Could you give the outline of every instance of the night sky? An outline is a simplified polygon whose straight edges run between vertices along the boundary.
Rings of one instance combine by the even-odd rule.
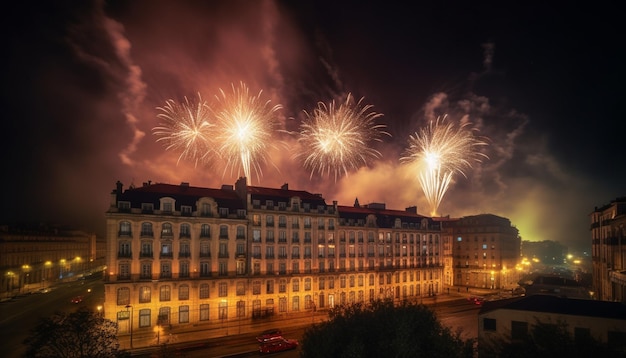
[[[625,133],[618,97],[623,96],[624,52],[616,5],[602,6],[597,2],[581,7],[558,7],[539,2],[506,3],[437,2],[430,5],[383,1],[75,1],[27,1],[4,6],[3,97],[4,109],[2,212],[0,222],[58,222],[104,235],[104,218],[116,180],[136,187],[147,181],[213,187],[234,183],[242,173],[224,171],[218,162],[203,166],[179,158],[179,152],[165,150],[152,131],[159,123],[157,108],[171,100],[210,98],[235,84],[246,83],[251,92],[282,106],[276,117],[284,130],[297,132],[306,112],[314,110],[320,102],[341,101],[349,93],[372,106],[389,135],[374,146],[383,155],[339,180],[309,173],[292,155],[297,142],[290,135],[276,134],[291,149],[272,151],[259,180],[252,178],[252,185],[278,187],[287,182],[292,189],[321,193],[329,204],[335,199],[342,205],[377,202],[395,210],[417,205],[419,214],[430,214],[418,180],[399,161],[411,135],[442,115],[452,122],[468,121],[490,142],[483,150],[487,158],[454,178],[439,208],[439,215],[455,217],[488,213],[509,218],[526,241],[556,240],[576,250],[590,250],[589,212],[626,194]]]

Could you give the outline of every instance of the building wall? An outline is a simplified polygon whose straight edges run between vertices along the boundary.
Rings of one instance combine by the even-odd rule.
[[[626,302],[626,198],[618,198],[599,208],[597,207],[590,214],[591,228],[593,280],[593,290],[595,298],[602,300]]]
[[[549,312],[543,312],[519,310],[507,309],[506,308],[493,310],[483,314],[479,314],[479,325],[478,334],[479,342],[486,342],[497,338],[511,340],[511,326],[513,321],[520,322],[527,322],[529,330],[537,321],[556,324],[560,322],[567,322],[567,329],[574,338],[576,328],[586,328],[594,338],[602,342],[607,342],[609,332],[626,332],[626,320],[601,317],[582,316],[570,314],[557,314]],[[496,323],[496,330],[485,329],[485,319],[495,319]]]
[[[521,261],[520,253],[521,249],[521,239],[518,231],[507,219],[488,214],[471,216],[444,222],[444,227],[450,232],[453,262],[454,285],[480,288],[495,289],[511,288],[516,285],[520,278],[519,265]]]
[[[387,227],[371,226],[371,222],[342,219],[335,204],[322,209],[300,206],[296,197],[285,206],[268,206],[247,196],[244,200],[246,211],[244,217],[203,216],[197,204],[194,211],[185,215],[179,211],[164,212],[158,208],[149,214],[135,208],[121,210],[113,204],[107,213],[107,273],[105,279],[104,317],[118,322],[120,332],[130,332],[130,321],[134,330],[151,330],[156,326],[203,324],[256,319],[268,315],[286,315],[330,308],[338,304],[386,298],[397,300],[412,299],[439,293],[442,289],[443,266],[440,231],[438,227],[409,227],[398,222],[397,226]],[[210,237],[203,236],[202,225],[210,225]],[[210,254],[203,254],[202,247],[210,247]],[[186,224],[190,232],[180,232]],[[141,232],[147,227],[153,227],[151,232]]]
[[[0,269],[2,274],[0,286],[0,298],[7,298],[22,293],[30,292],[37,289],[47,287],[57,281],[69,279],[104,264],[103,250],[100,246],[104,247],[103,243],[97,242],[95,234],[86,233],[81,231],[42,226],[5,226],[0,227]],[[102,256],[97,255],[98,250]]]

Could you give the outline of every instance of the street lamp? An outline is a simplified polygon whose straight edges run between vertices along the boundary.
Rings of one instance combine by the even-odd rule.
[[[125,308],[127,309],[127,313],[130,309],[129,315],[130,314],[129,320],[130,332],[130,348],[133,349],[133,307],[130,305],[126,305]]]

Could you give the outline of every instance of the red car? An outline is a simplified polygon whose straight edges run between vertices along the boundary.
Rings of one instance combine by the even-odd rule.
[[[77,304],[81,302],[82,302],[83,298],[82,296],[77,296],[71,299],[71,301],[72,303]]]
[[[264,331],[258,336],[256,338],[259,343],[263,343],[267,342],[271,340],[280,339],[282,339],[282,331],[278,329],[269,329]]]
[[[299,343],[297,340],[293,339],[277,338],[279,339],[273,339],[265,343],[260,344],[259,351],[261,354],[265,354],[278,352],[295,349],[298,347]]]

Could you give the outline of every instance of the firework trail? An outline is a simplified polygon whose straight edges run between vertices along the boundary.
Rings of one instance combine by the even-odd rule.
[[[414,135],[409,136],[409,146],[405,151],[405,156],[399,159],[403,162],[413,165],[418,172],[417,176],[423,191],[431,208],[431,215],[436,217],[438,208],[456,172],[465,176],[465,170],[471,168],[473,162],[479,162],[487,156],[477,151],[477,147],[487,145],[486,141],[474,135],[473,130],[469,128],[470,123],[464,123],[457,127],[452,123],[446,122],[446,116],[442,119],[438,118],[435,122],[431,121],[429,126]]]
[[[275,114],[283,106],[277,105],[271,106],[269,100],[264,102],[260,99],[262,91],[256,96],[251,96],[246,85],[242,82],[238,89],[232,84],[232,93],[227,93],[220,89],[220,94],[216,96],[216,105],[212,108],[219,130],[216,137],[217,143],[221,143],[219,150],[221,158],[226,161],[225,172],[229,167],[231,172],[236,168],[243,171],[249,184],[251,172],[253,168],[259,182],[262,172],[260,164],[266,162],[268,151],[273,145],[272,136],[276,127]]]
[[[210,109],[206,102],[198,94],[198,103],[192,103],[185,97],[184,102],[179,104],[171,99],[166,101],[165,106],[156,108],[161,112],[156,116],[163,121],[159,126],[153,128],[153,134],[161,137],[155,141],[164,143],[166,150],[181,151],[178,162],[183,158],[192,160],[197,167],[198,162],[209,162],[215,153],[213,149],[213,141],[215,124],[210,122]]]
[[[299,139],[300,149],[295,155],[311,173],[310,178],[316,172],[322,175],[333,175],[336,182],[339,177],[345,174],[347,176],[349,171],[358,169],[362,166],[367,165],[369,161],[380,157],[381,153],[371,147],[371,142],[376,141],[381,142],[381,136],[390,134],[383,131],[384,125],[376,124],[375,120],[383,115],[370,110],[372,105],[362,105],[363,97],[356,104],[352,96],[348,93],[346,101],[337,107],[334,100],[328,105],[318,102],[318,106],[311,115],[305,111],[306,118],[300,126]]]

